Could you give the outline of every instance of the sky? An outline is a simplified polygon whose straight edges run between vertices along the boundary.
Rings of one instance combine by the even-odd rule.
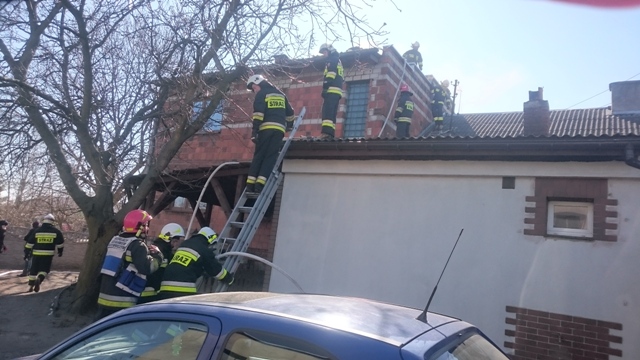
[[[544,97],[549,103],[551,109],[578,109],[604,107],[612,104],[609,83],[630,80],[640,80],[640,7],[614,8],[595,7],[544,0],[368,0],[374,7],[362,8],[372,26],[377,27],[386,22],[387,40],[385,45],[393,45],[402,55],[413,41],[419,41],[424,63],[423,73],[433,75],[440,81],[457,79],[460,83],[456,111],[462,113],[475,113],[521,111],[530,91],[543,87]],[[341,52],[351,46],[346,42],[337,42],[333,45]]]

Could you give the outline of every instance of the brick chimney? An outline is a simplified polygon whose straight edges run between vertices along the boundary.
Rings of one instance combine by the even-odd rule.
[[[543,100],[543,88],[539,87],[537,91],[529,91],[529,101],[524,103],[524,111],[523,115],[524,121],[524,136],[549,136],[550,120],[550,114],[548,101]]]
[[[614,115],[631,114],[640,114],[640,80],[633,81],[615,82],[610,84],[609,87],[612,94],[612,112]]]

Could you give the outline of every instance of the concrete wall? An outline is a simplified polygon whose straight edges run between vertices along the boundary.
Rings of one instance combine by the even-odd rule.
[[[273,262],[292,275],[307,292],[360,296],[420,308],[424,307],[461,229],[464,233],[442,279],[430,310],[459,317],[480,327],[502,347],[509,340],[510,328],[504,320],[514,308],[525,308],[621,324],[622,331],[614,331],[611,335],[623,338],[614,347],[621,350],[625,358],[640,358],[640,323],[637,318],[640,313],[640,239],[640,218],[637,205],[640,201],[639,171],[620,163],[528,163],[441,161],[333,161],[287,160],[284,165],[285,179]],[[608,177],[609,199],[617,199],[618,223],[615,242],[571,240],[539,236],[524,235],[527,202],[526,198],[534,195],[536,177]],[[273,271],[269,289],[273,291],[296,291],[286,278]],[[502,176],[515,176],[515,189],[502,189]]]

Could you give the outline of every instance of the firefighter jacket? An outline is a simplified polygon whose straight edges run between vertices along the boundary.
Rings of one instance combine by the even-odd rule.
[[[256,94],[254,102],[253,125],[253,136],[255,137],[259,131],[273,129],[284,132],[288,129],[293,127],[294,111],[285,95],[278,89],[266,81],[262,81],[259,85],[261,90]]]
[[[446,100],[446,96],[445,92],[442,87],[438,86],[434,86],[431,91],[432,97],[432,103],[437,104],[435,103],[439,103],[444,104],[445,98]]]
[[[423,60],[421,54],[418,50],[414,49],[411,49],[404,53],[403,56],[409,64],[410,63],[416,63],[421,71],[423,67]]]
[[[196,293],[196,281],[204,272],[219,279],[224,277],[227,273],[215,257],[213,250],[209,248],[209,244],[205,236],[200,234],[196,234],[183,242],[174,255],[171,261],[165,271],[164,277],[160,288],[160,292],[167,291],[189,294]]]
[[[406,122],[410,123],[413,113],[414,108],[414,104],[411,100],[412,93],[408,91],[403,91],[400,96],[398,103],[398,107],[397,107],[395,112],[394,119],[398,122]]]
[[[28,238],[24,248],[29,250],[33,256],[54,256],[57,250],[58,255],[61,256],[64,248],[64,239],[61,232],[51,224],[45,223],[35,230],[32,236]]]
[[[338,52],[334,50],[335,51],[330,52],[327,59],[324,72],[323,89],[323,93],[332,94],[336,94],[342,97],[342,90],[344,79],[344,70],[341,61],[340,61]]]
[[[147,276],[147,281],[146,286],[144,290],[141,294],[141,297],[147,297],[156,295],[160,288],[166,267],[171,260],[173,256],[172,250],[170,242],[157,238],[159,239],[154,240],[153,245],[157,246],[160,250],[163,256],[162,262],[157,270]]]
[[[130,233],[124,233],[113,237],[107,248],[107,254],[101,270],[102,275],[98,305],[110,308],[127,308],[136,305],[140,294],[145,289],[147,276],[158,269],[162,261],[162,255],[158,253],[152,255],[143,240]]]

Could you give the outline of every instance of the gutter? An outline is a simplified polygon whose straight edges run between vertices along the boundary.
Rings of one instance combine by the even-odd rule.
[[[625,163],[630,166],[635,168],[640,169],[640,162],[635,154],[634,147],[632,144],[627,144],[625,148]]]

